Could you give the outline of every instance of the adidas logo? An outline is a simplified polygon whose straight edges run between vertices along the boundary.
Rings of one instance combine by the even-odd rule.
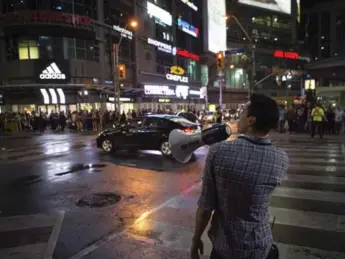
[[[62,79],[62,80],[66,79],[66,75],[62,73],[58,67],[57,66],[55,62],[53,62],[44,70],[42,72],[39,76],[41,80],[48,79]]]

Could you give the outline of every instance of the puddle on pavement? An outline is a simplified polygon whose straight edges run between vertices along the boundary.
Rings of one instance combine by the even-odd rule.
[[[81,198],[76,200],[76,206],[81,207],[88,207],[95,208],[104,207],[116,204],[117,203],[121,200],[121,195],[120,195],[116,193],[109,192],[106,192],[102,193],[95,193],[88,196],[85,196]]]
[[[106,164],[74,164],[65,171],[60,173],[54,174],[57,176],[61,176],[74,173],[80,172],[84,170],[91,169],[98,169],[103,168],[107,166]]]
[[[42,180],[39,175],[29,175],[31,176],[26,176],[18,179],[13,182],[12,182],[11,186],[14,187],[21,187],[31,185],[42,181]]]

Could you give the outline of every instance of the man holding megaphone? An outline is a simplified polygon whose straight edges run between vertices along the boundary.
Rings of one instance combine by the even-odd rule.
[[[212,216],[211,226],[208,233],[213,245],[211,259],[263,259],[270,258],[274,259],[279,257],[277,248],[273,243],[272,232],[269,223],[268,209],[270,196],[275,188],[279,186],[288,169],[289,160],[287,154],[281,149],[273,146],[268,136],[269,131],[276,127],[279,117],[279,111],[277,103],[272,99],[264,95],[258,94],[253,94],[245,106],[238,123],[238,131],[243,134],[235,140],[217,143],[210,147],[205,166],[201,194],[199,199],[195,222],[195,230],[192,243],[191,254],[191,259],[199,259],[199,253],[203,254],[203,245],[201,238]]]

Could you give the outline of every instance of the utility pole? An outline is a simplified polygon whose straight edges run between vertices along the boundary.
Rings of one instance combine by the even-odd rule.
[[[251,93],[252,95],[252,90],[254,89],[255,85],[256,67],[256,63],[255,52],[256,47],[255,43],[248,33],[242,25],[236,16],[232,15],[228,17],[225,18],[233,18],[240,28],[244,34],[251,45],[251,52],[252,70],[250,84],[248,90],[248,98],[250,98]]]
[[[113,58],[112,66],[113,70],[112,73],[113,77],[114,95],[114,109],[118,112],[120,112],[120,105],[119,100],[120,102],[119,95],[118,74],[117,72],[118,70],[119,49],[119,44],[113,44],[112,46]]]

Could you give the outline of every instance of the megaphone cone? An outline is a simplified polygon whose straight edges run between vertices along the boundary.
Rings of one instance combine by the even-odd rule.
[[[189,134],[182,131],[183,130],[176,129],[171,132],[169,136],[169,145],[173,156],[178,162],[185,163],[189,162],[195,150],[204,145],[210,145],[227,139],[231,134],[231,129],[228,125],[224,124],[216,124],[211,127],[200,132],[193,134]]]

